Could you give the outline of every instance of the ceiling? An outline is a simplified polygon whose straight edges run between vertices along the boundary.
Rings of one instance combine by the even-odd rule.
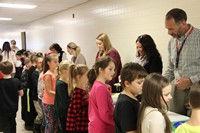
[[[6,8],[0,7],[0,17],[3,17],[14,18],[10,21],[1,21],[0,19],[0,29],[4,29],[6,27],[11,26],[9,27],[16,26],[20,26],[37,20],[51,15],[68,9],[79,5],[89,1],[91,0],[0,0],[0,3],[4,3],[23,4],[28,4],[37,5],[37,7],[33,9],[22,9]]]

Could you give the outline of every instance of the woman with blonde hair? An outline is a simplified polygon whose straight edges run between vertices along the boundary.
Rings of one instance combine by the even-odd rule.
[[[113,47],[107,34],[103,33],[99,34],[96,38],[96,43],[99,49],[99,51],[97,53],[96,57],[96,61],[100,58],[107,56],[111,57],[114,61],[116,67],[115,68],[115,75],[114,75],[112,80],[107,83],[108,84],[112,87],[112,91],[115,92],[116,90],[114,84],[119,82],[118,79],[119,74],[120,76],[120,72],[122,67],[121,58],[119,52]]]
[[[70,42],[67,46],[67,50],[69,54],[73,56],[71,59],[72,62],[76,64],[85,64],[86,66],[86,61],[84,56],[80,53],[81,51],[80,47],[75,44],[74,42]]]

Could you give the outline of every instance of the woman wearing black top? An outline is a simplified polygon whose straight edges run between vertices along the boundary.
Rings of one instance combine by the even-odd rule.
[[[139,36],[136,41],[137,55],[137,63],[144,67],[148,74],[151,73],[155,72],[156,73],[162,74],[163,63],[162,62],[161,56],[158,50],[154,41],[150,35],[146,34]]]

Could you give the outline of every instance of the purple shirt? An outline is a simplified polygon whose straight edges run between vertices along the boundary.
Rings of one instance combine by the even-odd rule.
[[[89,118],[89,133],[114,133],[114,120],[113,116],[114,110],[113,102],[109,91],[107,87],[104,83],[101,82],[96,80],[94,83],[90,92],[89,101],[89,108],[88,112]]]

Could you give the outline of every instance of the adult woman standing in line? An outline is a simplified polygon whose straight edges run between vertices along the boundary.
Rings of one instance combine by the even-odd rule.
[[[86,66],[86,61],[84,56],[80,53],[81,50],[79,46],[77,46],[74,42],[70,42],[67,46],[67,51],[70,55],[74,55],[73,56],[71,59],[71,61],[75,64],[85,64]]]
[[[99,51],[97,53],[96,57],[96,61],[100,58],[107,56],[111,57],[114,60],[116,68],[115,66],[115,75],[114,75],[112,80],[108,82],[107,82],[112,88],[112,92],[116,92],[116,88],[115,88],[114,84],[119,82],[118,79],[119,74],[120,76],[121,67],[122,69],[121,58],[119,52],[113,47],[107,34],[103,33],[99,34],[96,38],[96,43],[99,49]]]
[[[67,55],[62,49],[58,43],[53,43],[49,48],[49,50],[53,53],[58,54],[59,63],[64,60],[67,60]]]
[[[6,41],[6,42],[3,43],[2,51],[2,55],[3,57],[2,62],[5,61],[10,61],[13,65],[13,70],[11,75],[14,76],[14,75],[16,71],[15,66],[16,60],[17,62],[16,58],[15,53],[11,50],[10,43]]]
[[[144,67],[148,74],[151,73],[155,72],[156,73],[162,74],[163,63],[162,62],[161,56],[158,50],[154,41],[150,35],[146,34],[139,36],[136,41],[137,55],[137,61],[135,61]]]

